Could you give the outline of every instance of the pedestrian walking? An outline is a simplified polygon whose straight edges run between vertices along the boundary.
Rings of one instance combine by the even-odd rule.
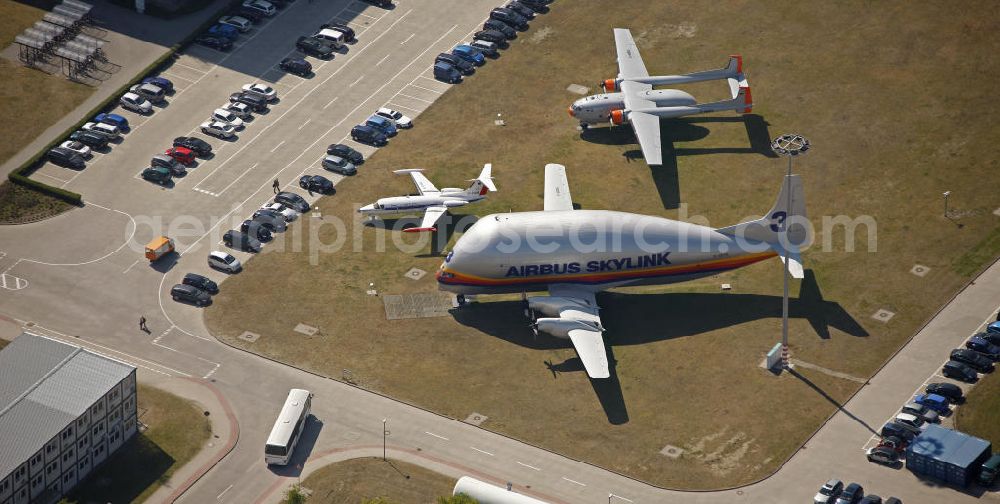
[[[139,323],[139,327],[141,331],[148,333],[150,332],[146,324],[147,320],[144,316],[140,316]]]
[[[277,178],[273,181],[272,187],[275,194],[277,194],[279,190],[280,186],[279,181]]]

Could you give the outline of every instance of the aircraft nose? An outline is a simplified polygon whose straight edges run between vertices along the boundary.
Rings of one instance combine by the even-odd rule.
[[[359,213],[364,213],[370,211],[374,209],[374,204],[370,204],[360,207],[358,210]]]
[[[572,117],[575,117],[575,114],[571,105],[567,110],[569,115]]]

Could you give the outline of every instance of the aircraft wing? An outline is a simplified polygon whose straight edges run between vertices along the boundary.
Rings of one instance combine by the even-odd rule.
[[[662,150],[660,130],[660,117],[644,112],[638,112],[632,111],[629,116],[629,120],[633,128],[640,145],[644,157],[648,165],[662,165]]]
[[[619,77],[624,79],[638,77],[645,77],[649,75],[629,29],[614,28],[614,32],[619,70]]]
[[[399,170],[395,170],[394,173],[398,174],[409,173],[420,195],[429,194],[435,194],[440,192],[422,173],[423,169],[403,169]]]
[[[422,221],[419,227],[405,229],[404,231],[409,232],[432,231],[436,231],[436,223],[447,210],[447,207],[443,206],[433,206],[426,208]]]
[[[572,286],[555,284],[549,287],[549,294],[574,301],[576,306],[568,305],[559,310],[559,319],[582,322],[579,328],[570,329],[567,333],[579,356],[589,377],[594,378],[610,378],[609,365],[603,339],[603,333],[594,292]]]
[[[545,166],[544,197],[544,203],[543,210],[547,211],[562,210],[573,210],[572,201],[564,166],[557,164],[548,164]]]

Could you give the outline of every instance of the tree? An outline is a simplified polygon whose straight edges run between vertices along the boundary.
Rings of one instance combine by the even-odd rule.
[[[293,484],[286,492],[283,504],[305,504],[309,496],[304,492],[299,484]]]
[[[479,504],[477,500],[465,494],[461,493],[453,496],[442,496],[438,498],[438,504]]]

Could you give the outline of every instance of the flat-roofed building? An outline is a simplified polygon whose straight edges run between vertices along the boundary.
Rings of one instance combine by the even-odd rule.
[[[53,503],[74,487],[137,432],[136,367],[50,338],[24,333],[0,352],[0,485],[0,504]]]

